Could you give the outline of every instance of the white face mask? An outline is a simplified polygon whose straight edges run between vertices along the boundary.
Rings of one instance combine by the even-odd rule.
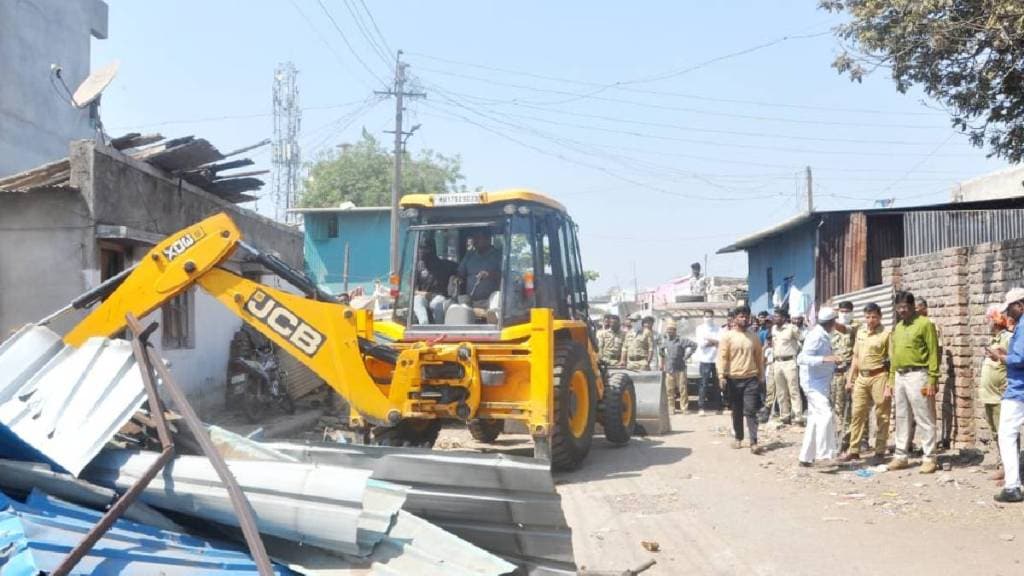
[[[849,326],[852,323],[853,317],[852,313],[843,312],[838,315],[838,321],[845,326]]]

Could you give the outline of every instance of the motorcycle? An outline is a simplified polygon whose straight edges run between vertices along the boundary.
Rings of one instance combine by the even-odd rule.
[[[273,347],[269,342],[267,346],[255,346],[247,358],[236,358],[232,360],[230,369],[232,374],[229,380],[229,387],[241,394],[243,411],[249,421],[255,424],[261,423],[267,414],[273,410],[278,409],[288,414],[294,414],[295,406],[283,383],[283,374]]]

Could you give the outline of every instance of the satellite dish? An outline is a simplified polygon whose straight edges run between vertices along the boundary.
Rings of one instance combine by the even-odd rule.
[[[72,96],[72,103],[75,107],[80,109],[86,107],[99,98],[103,90],[112,82],[118,71],[120,62],[116,60],[105,67],[93,72],[81,83]]]

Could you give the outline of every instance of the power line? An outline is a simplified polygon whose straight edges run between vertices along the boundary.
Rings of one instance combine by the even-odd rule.
[[[584,167],[603,173],[611,177],[638,187],[654,191],[662,194],[679,198],[721,201],[747,201],[755,199],[772,198],[778,198],[778,194],[759,196],[748,196],[736,197],[716,196],[712,197],[678,193],[649,183],[636,180],[611,171],[604,166],[583,161],[565,155],[559,152],[547,150],[509,135],[483,123],[467,117],[459,113],[448,110],[440,110],[428,105],[427,106],[439,112],[444,116],[450,118],[454,117],[521,146],[541,154]]]
[[[268,112],[264,113],[259,113],[232,115],[226,115],[188,119],[181,119],[169,120],[152,123],[113,127],[112,129],[125,130],[129,129],[150,128],[168,125],[183,124],[195,124],[234,120],[261,118],[273,116],[273,112]],[[302,112],[326,110],[336,109],[346,107],[363,102],[365,100],[356,100],[352,101],[333,105],[310,107],[303,107],[299,108]]]
[[[345,59],[338,53],[333,44],[331,44],[294,0],[288,0],[292,6],[318,38],[332,54],[340,65],[345,69],[349,71],[349,66]],[[357,80],[367,88],[373,89],[362,77],[356,75]]]
[[[872,127],[931,130],[938,129],[934,126],[884,123],[854,122],[804,119],[732,113],[662,104],[619,98],[593,95],[590,99],[609,103],[622,104],[660,110],[684,112],[702,115],[760,121],[822,126]],[[419,65],[418,69],[447,76],[485,83],[490,85],[517,88],[537,92],[575,96],[576,93],[502,81],[426,67]],[[510,104],[518,103],[517,99],[505,100],[470,96],[480,100]]]
[[[846,143],[875,145],[880,144],[915,146],[934,146],[934,141],[877,140],[788,135],[775,133],[754,132],[701,128],[663,122],[651,122],[618,117],[561,110],[550,110],[544,107],[514,102],[513,106],[528,108],[544,112],[600,120],[617,123],[676,129],[688,132],[697,132],[748,137],[773,138],[801,141]],[[532,118],[528,116],[520,116],[526,118]]]
[[[921,156],[930,157],[936,154],[925,155],[912,153],[893,154],[889,152],[879,151],[862,151],[828,150],[809,148],[797,148],[741,143],[727,143],[674,136],[652,134],[635,131],[564,122],[532,116],[504,112],[506,115],[539,122],[585,130],[617,134],[652,140],[671,141],[717,147],[797,153],[807,155],[828,155],[851,156],[882,157],[905,156],[910,157]],[[965,155],[959,154],[948,154],[943,156],[961,157]]]
[[[375,19],[372,13],[363,0],[358,0],[363,10],[366,14],[371,22],[372,26],[385,49],[388,55],[394,54],[395,52],[388,43],[386,38],[379,28]]]
[[[391,68],[391,58],[387,52],[386,53],[369,31],[368,27],[363,21],[361,12],[354,8],[350,0],[342,0],[346,9],[352,17],[362,37],[369,43],[371,47],[384,63],[386,67]]]
[[[321,0],[316,0],[322,11],[327,17],[338,34],[348,48],[351,54],[364,69],[374,78],[384,85],[388,84],[383,78],[377,75],[375,71],[362,59],[351,43],[346,35],[330,12]]]
[[[807,104],[787,103],[715,97],[681,92],[646,89],[615,85],[614,89],[632,93],[688,99],[717,103],[737,104],[788,109],[897,116],[925,116],[936,117],[940,115],[933,112],[917,112],[913,111],[897,112],[888,110],[824,106]],[[441,62],[507,74],[517,75],[555,82],[592,87],[605,86],[601,83],[540,74],[529,72],[439,57],[417,52],[408,52],[413,56]]]

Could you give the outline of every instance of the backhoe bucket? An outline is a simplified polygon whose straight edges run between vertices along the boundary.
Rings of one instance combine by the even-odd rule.
[[[658,371],[611,370],[610,373],[623,372],[629,375],[633,382],[636,394],[637,416],[636,421],[649,435],[658,435],[667,433],[671,431],[668,405],[664,382],[663,373]]]
[[[135,363],[130,344],[126,341],[91,337],[79,348],[66,346],[59,335],[44,326],[28,325],[0,344],[0,457],[48,463],[76,476],[143,403],[145,395],[140,372]]]

